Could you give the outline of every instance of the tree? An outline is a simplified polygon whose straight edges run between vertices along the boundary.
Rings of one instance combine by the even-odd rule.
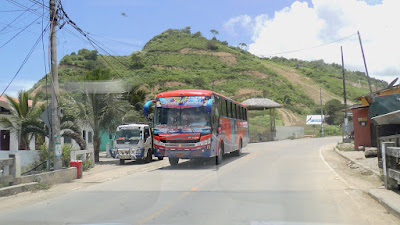
[[[241,50],[246,50],[247,46],[247,44],[245,43],[239,43],[239,48],[243,49]]]
[[[10,96],[6,95],[6,97],[10,106],[10,111],[12,115],[11,118],[4,117],[0,118],[0,122],[4,127],[12,132],[16,132],[18,137],[18,149],[24,149],[29,150],[29,143],[32,138],[32,134],[26,129],[26,125],[30,122],[38,118],[39,114],[38,108],[36,107],[37,99],[38,98],[34,98],[31,103],[31,106],[29,103],[29,93],[23,90],[18,93],[18,99],[16,100]]]
[[[212,33],[212,34],[215,39],[217,34],[218,36],[219,34],[219,32],[217,30],[213,29],[209,31]]]
[[[131,62],[130,67],[132,69],[140,69],[144,67],[143,59],[142,55],[144,55],[140,52],[136,52],[132,53],[132,54],[130,58]]]
[[[78,126],[79,120],[78,122],[79,114],[76,110],[74,111],[75,104],[70,102],[70,100],[64,96],[62,98],[60,95],[60,107],[64,109],[64,116],[60,118],[60,130],[62,134],[62,137],[68,137],[72,139],[79,145],[81,150],[86,149],[86,143],[83,139],[81,130],[79,124]],[[34,117],[24,123],[24,130],[28,133],[37,135],[41,135],[43,137],[49,137],[50,133],[48,129],[45,125],[43,121],[39,120],[40,114],[45,110],[46,106],[45,104],[41,104],[40,108]]]
[[[325,119],[326,123],[327,123],[331,125],[338,125],[342,123],[343,119],[343,114],[341,111],[343,108],[343,104],[337,99],[334,99],[327,101],[324,107],[324,110],[327,116],[326,121]]]
[[[93,130],[93,143],[95,154],[95,161],[98,162],[99,160],[99,156],[101,140],[101,136],[106,132],[110,133],[114,132],[116,127],[121,124],[123,116],[125,115],[127,111],[131,110],[133,108],[125,101],[120,99],[122,98],[121,94],[102,94],[94,92],[86,92],[79,96],[80,104],[78,104],[80,108],[83,120],[90,124]],[[93,81],[108,80],[111,78],[109,70],[97,69],[87,74],[86,78]]]

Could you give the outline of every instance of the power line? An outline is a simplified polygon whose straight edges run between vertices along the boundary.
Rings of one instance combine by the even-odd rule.
[[[90,33],[91,35],[95,36],[108,40],[118,43],[120,43],[125,45],[137,47],[141,48],[142,46],[134,44],[121,41],[113,39],[99,35],[98,34]]]
[[[14,39],[25,30],[33,24],[39,19],[42,17],[39,17],[37,18],[28,25],[26,26],[16,34],[7,41],[7,42],[0,46],[0,48],[2,48]]]
[[[38,4],[34,3],[33,4],[31,7],[28,7],[14,0],[6,0],[9,2],[21,8],[34,14],[39,16],[41,14],[37,12],[37,9],[32,9],[33,5],[34,6]]]
[[[69,25],[70,25],[77,31],[87,39],[89,43],[94,49],[98,50],[99,48],[121,64],[129,68],[130,67],[124,64],[124,63],[117,59],[109,53],[97,43],[92,39],[94,38],[90,38],[88,34],[85,32],[79,27],[78,27],[74,21],[72,21],[64,10],[62,5],[60,2],[60,10],[62,11],[64,18]],[[109,63],[101,53],[100,56],[111,68],[119,77],[125,81],[126,81],[124,77],[121,76],[118,72],[112,65],[110,62]]]
[[[30,57],[34,51],[36,47],[40,41],[42,37],[49,27],[49,25],[47,25],[45,29],[44,29],[39,37],[36,41],[32,48],[30,50],[27,55],[23,61],[21,65],[13,77],[4,90],[1,94],[0,97],[1,97],[10,86],[19,73]]]
[[[329,42],[318,45],[311,47],[301,49],[293,50],[282,52],[265,55],[262,55],[262,57],[267,57],[272,56],[285,54],[297,52],[308,50],[325,46],[333,43],[338,42],[351,37],[357,35],[357,33],[355,33],[348,36]]]
[[[25,11],[22,13],[12,21],[3,28],[0,30],[0,32],[4,31],[6,28],[10,26],[17,20],[27,12],[27,10],[23,10]],[[31,8],[36,4],[34,4],[29,8]]]

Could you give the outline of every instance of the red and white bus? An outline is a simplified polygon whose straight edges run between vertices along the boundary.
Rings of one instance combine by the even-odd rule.
[[[240,155],[243,147],[247,145],[249,141],[249,130],[247,118],[247,110],[246,106],[222,95],[212,91],[207,90],[187,89],[164,92],[157,95],[155,100],[149,101],[145,104],[144,111],[144,115],[148,117],[150,106],[155,103],[153,123],[153,133],[154,155],[157,157],[168,157],[171,165],[177,165],[180,159],[203,158],[216,157],[216,164],[221,164],[224,154],[231,152]]]

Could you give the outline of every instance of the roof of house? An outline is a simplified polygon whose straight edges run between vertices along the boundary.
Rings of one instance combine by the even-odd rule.
[[[8,99],[4,96],[1,96],[0,98],[0,102],[3,102],[8,103]],[[33,102],[32,100],[28,100],[28,106],[31,107]],[[17,102],[19,102],[18,98],[12,97],[11,98]]]
[[[242,104],[246,105],[248,108],[249,109],[266,109],[277,108],[281,108],[282,106],[278,103],[274,101],[267,98],[250,98],[252,99],[248,99],[242,102]]]

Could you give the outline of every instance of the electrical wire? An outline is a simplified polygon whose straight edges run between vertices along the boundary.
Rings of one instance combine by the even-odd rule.
[[[28,25],[26,26],[12,37],[6,42],[2,45],[1,44],[0,48],[2,48],[13,40],[20,34],[33,24],[38,20],[42,17],[41,16],[37,18]]]
[[[24,12],[22,13],[7,25],[3,28],[0,30],[0,32],[4,31],[5,29],[11,25],[22,16],[29,10],[24,10]],[[29,8],[31,8],[36,5],[34,4]]]
[[[17,71],[11,80],[1,94],[0,97],[5,93],[10,86],[21,70],[26,63],[27,62],[34,51],[36,47],[40,41],[42,37],[49,27],[49,25],[47,25],[45,29],[44,29],[39,37],[36,41],[33,46],[30,50],[25,58]]]
[[[38,16],[41,14],[37,12],[37,9],[32,9],[32,7],[37,5],[36,3],[32,3],[34,4],[30,7],[28,7],[14,0],[6,0],[9,2],[12,4],[13,4],[21,8],[34,14]]]
[[[355,33],[350,35],[333,41],[325,43],[311,47],[300,49],[287,51],[276,53],[266,55],[262,55],[262,57],[268,57],[278,55],[287,54],[297,52],[308,50],[325,46],[333,43],[338,42],[351,37],[357,35],[357,33]]]

